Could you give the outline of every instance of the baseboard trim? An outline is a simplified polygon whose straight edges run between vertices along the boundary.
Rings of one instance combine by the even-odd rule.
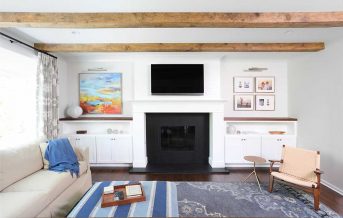
[[[343,196],[343,190],[334,185],[327,181],[322,179],[321,182],[321,184],[325,185],[325,186],[334,191]]]

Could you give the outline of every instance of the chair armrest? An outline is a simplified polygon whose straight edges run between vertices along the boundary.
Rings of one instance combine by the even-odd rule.
[[[277,163],[281,163],[284,161],[280,160],[269,160],[270,164],[269,172],[272,173],[273,172],[272,168],[273,168],[274,163],[279,162]]]
[[[318,169],[317,169],[313,172],[317,175],[324,174],[324,172]]]
[[[277,162],[281,163],[283,161],[279,160],[269,160],[269,162],[273,163]]]
[[[317,186],[319,189],[320,184],[321,174],[325,173],[324,172],[318,169],[317,169],[313,172],[316,174],[317,180]]]

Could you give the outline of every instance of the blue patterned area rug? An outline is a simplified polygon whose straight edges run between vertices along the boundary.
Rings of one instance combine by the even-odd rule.
[[[273,193],[269,193],[266,186],[263,186],[263,192],[260,192],[256,183],[250,182],[245,183],[239,182],[224,183],[206,182],[176,182],[177,191],[178,207],[180,217],[269,217],[340,217],[338,214],[323,204],[320,204],[320,210],[316,212],[313,208],[313,198],[308,194],[302,191],[294,189],[283,184],[275,183]]]

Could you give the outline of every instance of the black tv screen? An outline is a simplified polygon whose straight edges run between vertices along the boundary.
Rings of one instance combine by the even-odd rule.
[[[202,95],[204,92],[204,68],[203,64],[151,64],[151,93],[154,95]]]

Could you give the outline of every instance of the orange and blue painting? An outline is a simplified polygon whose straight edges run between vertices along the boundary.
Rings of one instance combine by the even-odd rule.
[[[85,114],[122,114],[122,86],[121,88],[122,80],[122,73],[80,73],[80,106]]]

